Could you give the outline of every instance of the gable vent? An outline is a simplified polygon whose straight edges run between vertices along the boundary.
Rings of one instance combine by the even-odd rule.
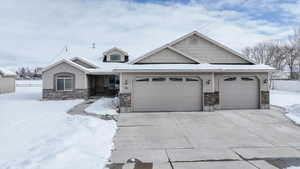
[[[197,44],[198,42],[198,38],[195,36],[191,36],[193,37],[190,37],[189,43],[192,44]]]

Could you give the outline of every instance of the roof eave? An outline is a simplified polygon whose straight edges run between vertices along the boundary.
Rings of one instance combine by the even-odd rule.
[[[247,69],[114,69],[113,72],[119,72],[117,73],[126,72],[207,72],[224,72],[228,73],[243,72],[273,72],[276,70],[272,69],[255,69],[251,70]]]

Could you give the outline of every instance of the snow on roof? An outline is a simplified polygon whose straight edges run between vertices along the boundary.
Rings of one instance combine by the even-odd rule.
[[[172,71],[183,72],[271,72],[275,71],[275,69],[267,65],[261,65],[263,64],[255,65],[236,65],[208,64],[151,64],[153,65],[147,64],[128,64],[127,67],[119,67],[114,69],[115,72],[168,72]]]
[[[114,63],[98,61],[99,62],[94,62],[87,60],[84,61],[90,62],[98,68],[87,68],[80,65],[76,63],[69,59],[61,59],[61,60],[45,68],[43,72],[63,62],[71,65],[89,74],[115,74],[119,72],[274,72],[275,69],[267,65],[257,64],[259,65],[240,65],[218,64],[207,64],[209,63],[201,64],[141,64],[119,63]]]
[[[17,76],[16,73],[4,68],[0,68],[0,74],[2,74],[4,76]]]

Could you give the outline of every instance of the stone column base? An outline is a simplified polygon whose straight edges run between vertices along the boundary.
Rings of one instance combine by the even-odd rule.
[[[120,108],[120,113],[132,112],[131,111],[131,93],[121,93],[119,94]]]
[[[219,92],[208,92],[204,93],[204,102],[203,111],[214,111],[215,107],[215,105],[218,105],[219,103]]]
[[[260,109],[269,109],[270,107],[270,96],[269,91],[261,91],[261,93],[260,97],[261,95],[260,100]]]

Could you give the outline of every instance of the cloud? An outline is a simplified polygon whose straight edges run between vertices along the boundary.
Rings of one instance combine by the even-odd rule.
[[[293,3],[291,2],[289,3],[285,3],[281,4],[281,7],[284,12],[287,19],[289,19],[289,21],[298,23],[299,25],[300,15],[299,17],[300,13],[300,0],[297,1]]]
[[[284,38],[291,30],[287,25],[279,25],[273,22],[267,20],[254,18],[246,12],[229,9],[209,9],[204,3],[197,1],[193,1],[189,3],[169,3],[165,4],[153,3],[140,3],[132,1],[114,0],[28,0],[24,1],[14,0],[1,0],[0,5],[0,24],[0,66],[14,67],[25,66],[45,66],[49,64],[60,56],[60,51],[67,45],[74,55],[84,55],[90,48],[92,43],[96,43],[96,49],[100,56],[102,52],[114,46],[118,46],[126,51],[133,57],[137,57],[153,49],[158,47],[194,30],[201,32],[224,44],[237,50],[241,49],[259,42],[267,40]],[[235,0],[231,3],[242,3],[242,0]],[[99,56],[90,56],[90,59],[95,59]]]

